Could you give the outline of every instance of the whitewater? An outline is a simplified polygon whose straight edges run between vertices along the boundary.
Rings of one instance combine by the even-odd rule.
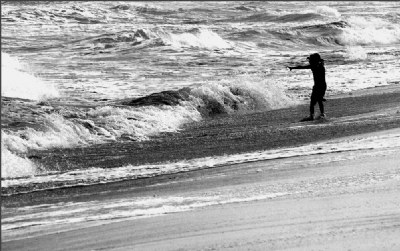
[[[309,147],[223,156],[177,160],[151,164],[141,163],[109,168],[88,163],[76,166],[51,160],[52,156],[64,151],[78,149],[84,153],[85,148],[109,145],[111,149],[127,142],[141,142],[156,141],[160,136],[177,134],[206,120],[285,108],[308,103],[313,77],[309,71],[288,72],[287,66],[305,64],[308,54],[318,52],[325,61],[328,88],[326,97],[358,90],[400,83],[399,55],[400,51],[400,12],[397,2],[370,2],[366,5],[359,2],[209,2],[107,2],[2,2],[1,71],[2,124],[1,133],[1,182],[4,196],[12,195],[16,191],[24,192],[113,182],[194,170],[223,165],[309,154],[361,150],[370,146],[361,140],[348,149],[323,147],[316,152]],[[384,139],[382,148],[389,147]],[[111,160],[114,156],[104,156]]]

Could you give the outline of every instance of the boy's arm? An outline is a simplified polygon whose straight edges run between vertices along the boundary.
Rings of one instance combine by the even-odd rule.
[[[288,67],[290,70],[295,69],[311,69],[311,65],[306,65],[304,66],[300,66]]]

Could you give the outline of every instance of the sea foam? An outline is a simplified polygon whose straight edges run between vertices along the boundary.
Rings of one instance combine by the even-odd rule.
[[[400,26],[394,23],[390,23],[382,19],[378,18],[351,17],[347,20],[350,26],[343,29],[343,33],[340,35],[338,37],[339,42],[344,45],[349,45],[353,46],[358,45],[371,45],[376,44],[380,45],[389,44],[395,43],[400,41]]]
[[[367,55],[368,56],[366,51],[363,47],[359,46],[349,46],[345,48],[347,49],[346,50],[347,56],[350,60],[363,60],[367,59]]]
[[[192,32],[187,32],[178,34],[167,32],[163,32],[158,34],[166,44],[176,47],[196,47],[206,49],[226,49],[231,48],[230,43],[226,41],[222,38],[216,33],[210,30],[206,29],[199,29]]]
[[[282,89],[270,80],[267,80],[259,76],[250,76],[246,74],[241,76],[234,76],[236,78],[220,80],[222,81],[208,83],[193,89],[191,93],[194,96],[198,106],[205,108],[211,113],[221,113],[246,112],[268,110],[276,109],[286,107],[297,104],[297,100],[291,98]]]
[[[335,17],[340,17],[341,15],[337,9],[327,6],[317,6],[315,9],[316,12],[323,15]]]
[[[92,109],[88,111],[74,114],[77,118],[68,119],[61,115],[56,113],[44,115],[44,121],[41,129],[27,128],[17,132],[11,131],[7,132],[3,132],[2,142],[6,148],[13,152],[20,153],[25,153],[31,150],[42,150],[46,149],[85,146],[91,144],[102,143],[122,137],[128,138],[131,140],[146,140],[151,136],[164,132],[176,132],[183,124],[201,119],[199,112],[190,106],[185,106],[169,107],[170,106],[159,107],[122,108],[106,106]]]
[[[18,58],[10,56],[9,54],[1,52],[1,57],[2,61],[1,66],[2,77],[1,78],[1,96],[20,98],[34,100],[40,100],[48,98],[58,97],[59,93],[57,89],[53,86],[45,83],[40,79],[29,72],[28,66],[20,62]]]
[[[14,154],[7,149],[2,142],[1,147],[1,176],[3,179],[6,178],[27,177],[35,175],[37,172],[37,167],[33,162],[26,158],[18,156],[19,155]]]
[[[71,116],[74,118],[67,118],[61,114],[57,113],[47,114],[43,116],[43,123],[40,129],[26,128],[18,131],[6,130],[2,130],[2,178],[8,178],[23,177],[27,175],[34,175],[40,173],[39,169],[33,162],[26,158],[27,154],[32,150],[43,150],[57,148],[84,147],[93,144],[103,143],[113,141],[120,139],[140,141],[147,140],[152,136],[157,135],[163,132],[177,132],[185,124],[194,121],[199,121],[201,117],[200,113],[190,105],[182,105],[180,106],[173,106],[128,108],[123,108],[107,106],[95,108],[88,111],[76,112]]]

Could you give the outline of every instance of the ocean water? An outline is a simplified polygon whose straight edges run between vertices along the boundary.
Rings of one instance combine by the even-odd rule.
[[[214,116],[247,113],[283,108],[307,102],[313,82],[311,71],[288,71],[287,66],[306,63],[306,56],[317,51],[326,62],[327,96],[400,82],[400,8],[397,2],[233,2],[52,2],[40,1],[5,2],[1,6],[1,87],[2,109],[1,150],[1,186],[7,188],[26,186],[34,190],[33,184],[56,181],[53,188],[61,184],[66,186],[87,185],[196,169],[209,166],[280,157],[300,153],[292,150],[217,158],[212,157],[174,163],[140,166],[131,165],[107,170],[88,164],[75,170],[59,170],[56,165],[43,167],[28,157],[31,151],[45,151],[131,141],[148,141],[163,133],[178,133],[186,125],[203,121]]]

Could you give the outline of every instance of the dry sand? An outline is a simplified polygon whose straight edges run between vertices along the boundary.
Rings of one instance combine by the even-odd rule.
[[[96,188],[113,192],[103,195],[82,187],[71,194],[82,193],[81,199],[100,199],[112,196],[120,197],[153,195],[158,196],[174,196],[196,194],[204,194],[221,191],[234,193],[248,189],[267,188],[282,196],[272,196],[268,199],[208,206],[190,211],[168,214],[155,217],[134,219],[96,226],[80,225],[67,231],[56,233],[42,232],[36,237],[20,236],[15,240],[2,240],[2,250],[280,250],[284,249],[295,250],[400,250],[400,149],[396,148],[387,151],[373,149],[351,152],[334,153],[312,156],[304,156],[227,166],[187,173],[171,175],[134,183],[124,182]],[[370,111],[364,107],[357,107],[357,116],[339,118],[336,120],[360,128],[348,134],[358,134],[351,137],[342,132],[343,140],[349,140],[353,138],[387,134],[400,132],[399,126],[389,121],[391,116],[398,118],[399,103],[393,100],[400,92],[396,87],[388,92],[392,100],[383,100]],[[37,203],[54,202],[61,200],[43,196],[50,194],[35,195]],[[5,204],[12,205],[13,201],[25,201],[30,196],[21,196],[21,198],[7,199]],[[365,129],[358,124],[371,122],[365,131],[369,134],[360,134]],[[63,201],[69,200],[59,192],[51,195],[63,197]],[[271,169],[271,166],[280,166],[285,168]],[[327,139],[339,140],[333,135]],[[365,118],[374,117],[373,123]],[[355,105],[363,103],[355,99]],[[323,136],[317,140],[326,140]],[[375,124],[377,129],[371,129]],[[127,183],[133,186],[127,188]]]

